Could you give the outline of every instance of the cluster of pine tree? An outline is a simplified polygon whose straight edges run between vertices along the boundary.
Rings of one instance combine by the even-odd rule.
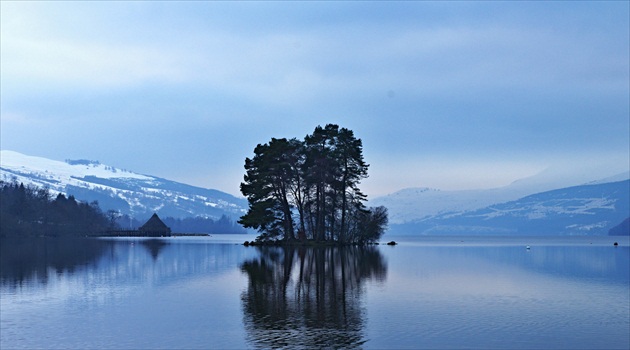
[[[73,196],[66,196],[59,193],[54,199],[48,189],[25,186],[21,184],[0,181],[0,237],[66,236],[83,236],[105,231],[109,228],[109,222],[107,218],[102,212],[97,202],[86,203],[77,201]]]
[[[246,174],[240,190],[248,198],[249,210],[239,221],[244,227],[257,229],[260,233],[259,240],[296,240],[335,241],[341,243],[368,243],[378,240],[384,232],[388,221],[386,207],[365,208],[366,197],[358,187],[361,180],[367,177],[368,164],[364,161],[362,143],[350,130],[331,123],[324,127],[318,126],[311,135],[307,135],[304,140],[272,138],[269,143],[258,145],[254,151],[254,157],[245,159]]]

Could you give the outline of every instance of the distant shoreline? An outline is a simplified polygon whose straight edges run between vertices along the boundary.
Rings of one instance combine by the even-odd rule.
[[[207,237],[212,235],[209,233],[172,233],[168,235],[153,235],[149,234],[136,230],[120,230],[118,231],[109,231],[104,234],[103,233],[94,235],[91,237],[138,237],[155,238],[178,237]]]

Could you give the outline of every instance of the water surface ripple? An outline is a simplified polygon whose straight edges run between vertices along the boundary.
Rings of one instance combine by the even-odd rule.
[[[630,241],[625,237],[385,237],[400,242],[396,247],[381,245],[364,248],[274,248],[245,247],[240,244],[250,236],[224,235],[204,238],[51,240],[41,239],[0,242],[0,349],[63,348],[75,349],[92,348],[112,349],[279,348],[455,349],[460,348],[543,349],[630,349]]]

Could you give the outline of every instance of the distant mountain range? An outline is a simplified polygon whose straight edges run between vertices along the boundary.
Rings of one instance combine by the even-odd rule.
[[[113,209],[137,218],[147,218],[156,211],[162,217],[184,218],[201,216],[218,220],[224,215],[234,220],[244,214],[247,208],[247,200],[216,190],[197,187],[157,177],[140,174],[102,164],[98,161],[76,160],[57,161],[39,157],[28,156],[17,152],[2,150],[0,154],[0,180],[7,182],[15,181],[34,186],[48,188],[54,194],[62,193],[75,196],[76,199],[89,202],[96,200],[104,211]]]
[[[627,178],[629,174],[625,173],[604,180],[593,181],[586,185],[569,187],[527,195],[516,199],[509,199],[520,195],[524,189],[509,187],[499,189],[472,191],[463,191],[411,190],[396,193],[387,197],[374,200],[371,205],[387,205],[382,203],[390,202],[390,216],[392,220],[389,233],[404,234],[490,234],[551,235],[604,235],[630,216],[630,182]],[[395,202],[396,196],[405,198],[404,202]],[[406,205],[405,209],[399,210],[401,205]],[[621,177],[627,180],[618,181]]]
[[[517,181],[506,187],[485,190],[447,191],[425,188],[406,189],[370,200],[368,206],[382,205],[388,208],[390,217],[390,234],[561,234],[566,235],[605,234],[630,216],[630,173],[626,172],[600,180],[592,179],[578,183],[551,181],[544,176],[536,176]],[[34,186],[49,188],[53,194],[63,193],[87,202],[97,200],[103,210],[113,209],[137,218],[147,218],[156,211],[160,216],[177,218],[200,217],[219,219],[224,215],[235,221],[246,212],[248,205],[246,200],[217,190],[201,188],[153,176],[140,174],[102,164],[98,161],[80,160],[58,161],[24,155],[13,151],[0,151],[0,180],[8,182],[15,181]]]
[[[484,208],[492,205],[516,200],[536,193],[588,184],[599,184],[622,181],[630,178],[630,172],[625,172],[600,179],[593,179],[586,176],[578,176],[571,179],[560,175],[552,176],[546,171],[537,175],[515,181],[510,185],[498,188],[475,190],[460,190],[452,191],[428,188],[407,188],[385,196],[374,198],[369,201],[369,206],[378,206],[382,205],[388,208],[390,224],[403,224],[433,217],[441,214],[463,212]]]
[[[612,227],[609,231],[609,235],[618,236],[630,236],[630,217],[626,218],[623,222],[616,226]]]

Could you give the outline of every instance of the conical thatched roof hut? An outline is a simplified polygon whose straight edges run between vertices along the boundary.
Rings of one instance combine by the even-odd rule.
[[[171,236],[171,229],[160,219],[155,212],[148,221],[138,229],[143,235],[150,236]]]

